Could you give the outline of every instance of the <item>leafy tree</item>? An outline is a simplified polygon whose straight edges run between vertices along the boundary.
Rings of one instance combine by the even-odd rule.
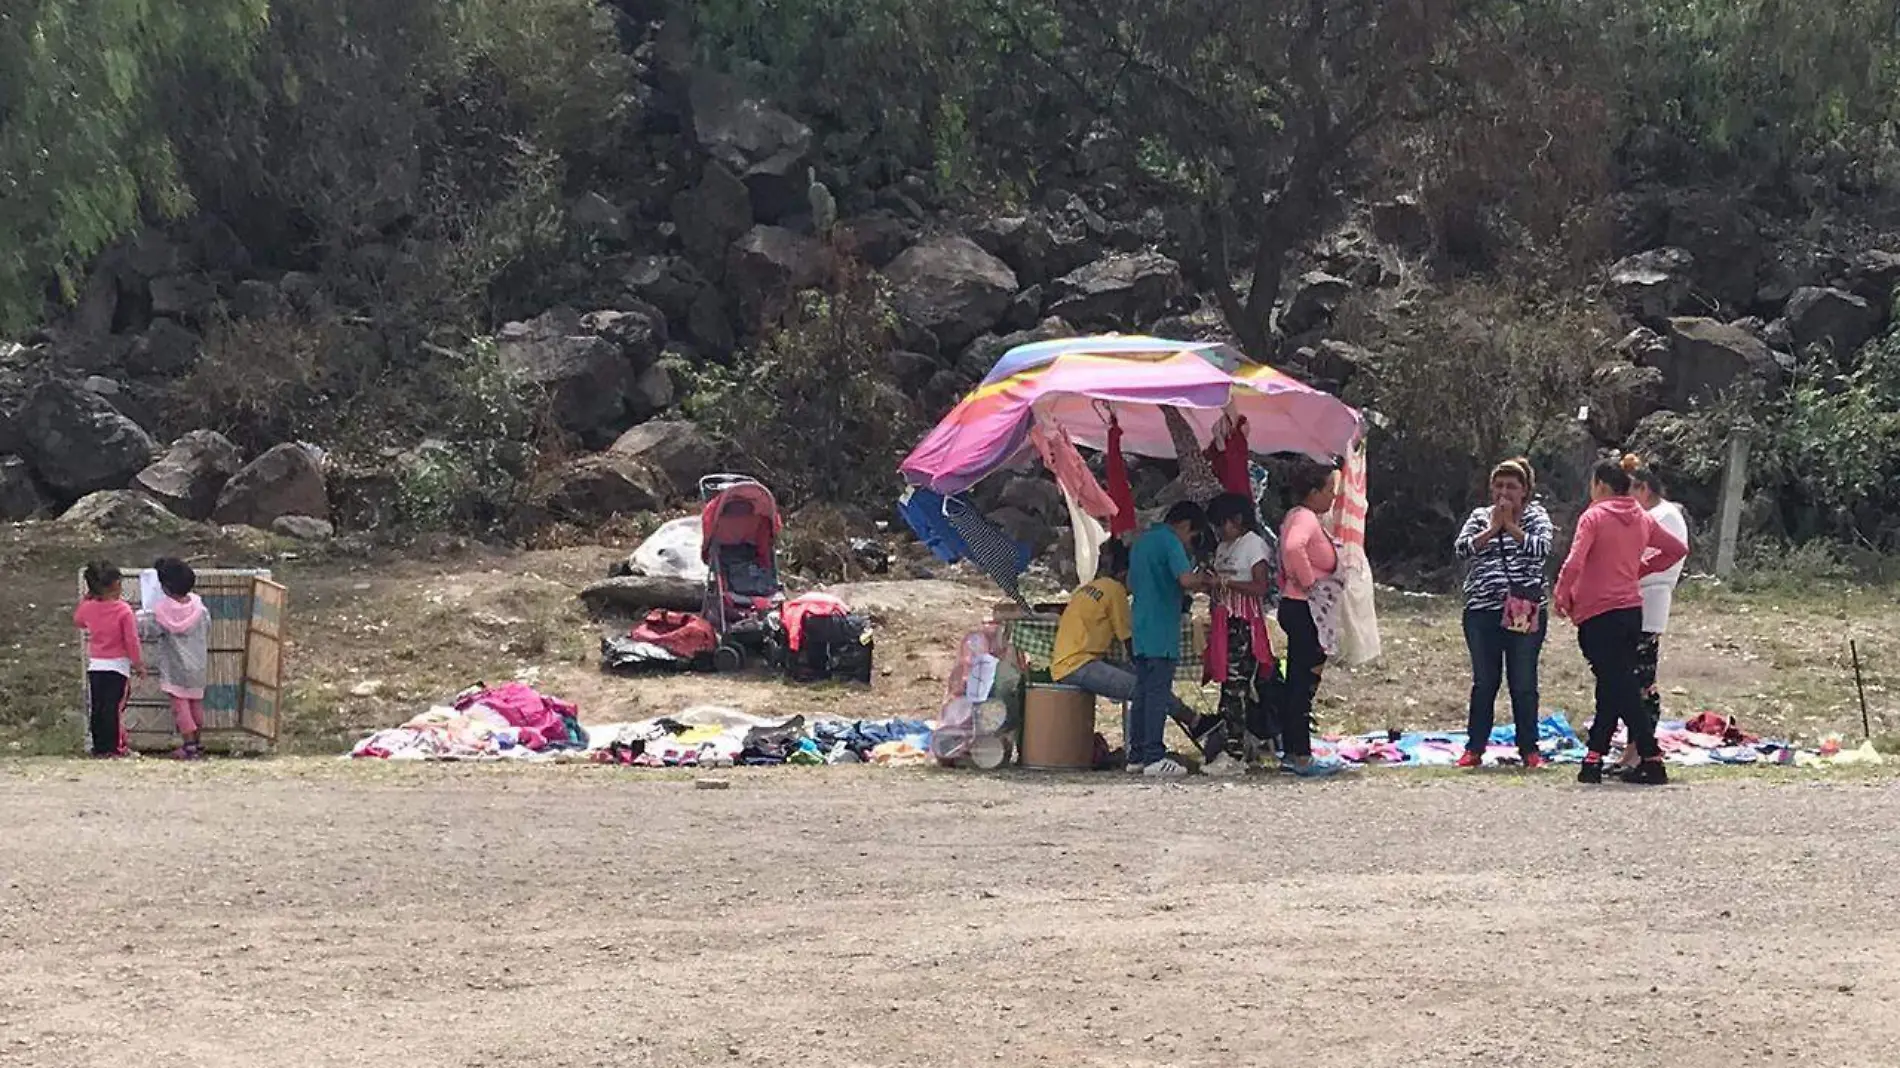
[[[87,259],[139,223],[142,213],[176,217],[194,204],[163,120],[171,103],[161,86],[185,63],[228,71],[241,68],[267,19],[269,0],[202,0],[184,5],[142,0],[22,0],[0,9],[0,331],[19,328],[39,316],[46,279],[56,277],[63,297],[71,299]]]

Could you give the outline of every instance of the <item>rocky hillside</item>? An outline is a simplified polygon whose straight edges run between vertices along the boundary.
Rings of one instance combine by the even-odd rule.
[[[948,182],[944,150],[914,161],[843,123],[848,101],[784,88],[784,70],[731,63],[714,26],[626,3],[576,29],[626,81],[550,173],[518,142],[554,120],[535,115],[469,149],[497,87],[461,68],[422,95],[431,122],[415,168],[375,179],[376,204],[338,231],[291,241],[264,193],[199,198],[195,212],[147,223],[104,247],[0,356],[0,520],[69,515],[97,522],[234,522],[318,538],[337,528],[458,525],[523,537],[552,524],[587,527],[681,502],[709,467],[756,470],[796,504],[827,503],[864,528],[894,488],[894,459],[1011,345],[1089,330],[1223,338],[1383,416],[1374,439],[1376,553],[1430,560],[1498,455],[1528,451],[1546,471],[1550,494],[1568,499],[1599,449],[1637,448],[1664,464],[1693,510],[1712,509],[1719,442],[1737,421],[1755,426],[1761,446],[1750,532],[1765,539],[1838,538],[1889,549],[1900,545],[1900,493],[1870,490],[1900,473],[1900,430],[1853,430],[1857,412],[1891,421],[1896,390],[1885,339],[1900,273],[1900,232],[1885,227],[1885,194],[1804,187],[1784,173],[1744,180],[1659,163],[1694,146],[1626,138],[1603,157],[1610,188],[1566,207],[1560,243],[1540,234],[1503,187],[1473,174],[1412,173],[1355,166],[1322,168],[1328,194],[1295,226],[1210,236],[1206,202],[1133,172],[1106,125],[1054,155],[1036,181]],[[1021,480],[986,487],[1005,524],[1046,548],[1067,516],[1053,495]],[[490,191],[479,212],[434,199],[430,182],[451,163],[462,188]],[[367,177],[344,174],[328,192],[365,196]],[[467,176],[471,160],[493,162],[504,178]],[[297,226],[318,227],[320,212],[297,201]]]

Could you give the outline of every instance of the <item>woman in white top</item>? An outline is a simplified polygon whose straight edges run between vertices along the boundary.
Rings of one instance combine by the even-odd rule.
[[[1642,600],[1642,638],[1638,648],[1638,679],[1643,691],[1643,709],[1654,724],[1661,721],[1662,709],[1657,680],[1661,641],[1668,625],[1674,593],[1684,567],[1680,562],[1671,568],[1646,576],[1639,581]],[[1631,473],[1631,494],[1663,528],[1687,545],[1689,541],[1687,520],[1680,507],[1665,498],[1663,481],[1650,466],[1642,465]],[[1626,747],[1618,766],[1624,770],[1634,767],[1639,759],[1633,747]]]
[[[1266,626],[1266,602],[1271,590],[1271,553],[1265,538],[1255,530],[1256,514],[1253,502],[1241,494],[1224,494],[1211,501],[1206,515],[1220,541],[1214,557],[1215,585],[1211,598],[1213,617],[1206,671],[1221,682],[1220,712],[1214,724],[1199,739],[1205,761],[1204,772],[1210,775],[1243,774],[1256,748],[1274,732],[1266,716],[1268,690],[1274,683],[1278,667]]]

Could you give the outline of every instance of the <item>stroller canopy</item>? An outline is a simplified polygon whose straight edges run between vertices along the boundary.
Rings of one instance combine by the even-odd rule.
[[[719,558],[720,551],[724,546],[750,545],[755,549],[760,564],[767,564],[773,557],[776,536],[782,528],[782,520],[773,496],[763,484],[747,481],[731,485],[714,495],[705,505],[701,516],[702,559],[709,563]]]

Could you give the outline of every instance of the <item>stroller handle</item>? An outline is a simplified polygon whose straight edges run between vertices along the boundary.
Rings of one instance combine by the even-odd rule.
[[[739,485],[758,484],[757,480],[749,476],[732,473],[716,473],[703,476],[699,479],[699,491],[702,503],[707,503],[721,492]]]

